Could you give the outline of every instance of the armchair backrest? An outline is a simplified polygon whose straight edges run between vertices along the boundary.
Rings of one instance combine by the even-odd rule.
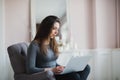
[[[24,42],[19,43],[15,44],[14,44],[10,46],[7,48],[9,56],[10,61],[14,72],[16,74],[26,73],[25,65],[25,61],[27,60],[25,60],[27,53],[28,44]]]

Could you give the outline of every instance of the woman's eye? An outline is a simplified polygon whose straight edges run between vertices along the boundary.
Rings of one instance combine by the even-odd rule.
[[[53,29],[55,29],[54,27]]]
[[[55,27],[52,28],[55,30],[57,30],[57,28]]]

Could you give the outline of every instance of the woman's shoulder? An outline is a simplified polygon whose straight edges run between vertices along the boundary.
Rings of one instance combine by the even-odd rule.
[[[32,40],[34,41],[31,41],[30,45],[39,46],[39,42],[36,40]]]

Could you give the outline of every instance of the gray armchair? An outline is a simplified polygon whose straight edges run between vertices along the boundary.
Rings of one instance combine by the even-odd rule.
[[[29,44],[25,43],[26,42],[22,42],[20,43],[14,44],[10,46],[7,48],[9,56],[9,57],[11,64],[12,67],[14,72],[14,79],[17,80],[55,80],[53,72],[51,71],[40,72],[32,74],[27,74],[26,72],[25,63],[26,59],[27,49]]]

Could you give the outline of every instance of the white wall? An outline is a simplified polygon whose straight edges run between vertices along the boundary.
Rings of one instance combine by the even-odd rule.
[[[10,45],[14,43],[25,41],[26,41],[26,42],[30,40],[30,23],[29,25],[30,21],[30,14],[29,16],[30,12],[29,5],[29,0],[5,0],[5,25],[6,23],[5,28],[6,28],[5,31],[5,36],[6,46]]]
[[[6,68],[6,64],[4,63],[6,63],[5,56],[5,48],[4,44],[5,46],[4,39],[4,0],[0,0],[0,80],[6,80],[6,75],[5,77],[6,71],[4,70],[2,70]]]
[[[112,68],[113,72],[112,71],[113,78],[111,79],[116,80],[120,80],[120,61],[119,63],[120,55],[120,49],[115,49],[111,52],[113,53],[112,56],[112,66],[113,64]]]

